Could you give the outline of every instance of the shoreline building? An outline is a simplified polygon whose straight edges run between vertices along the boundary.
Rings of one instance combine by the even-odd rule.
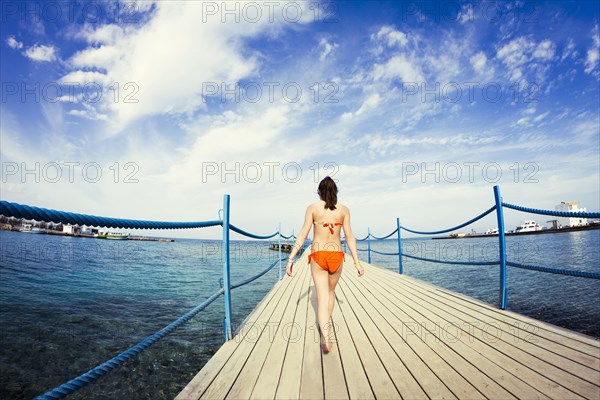
[[[588,221],[587,218],[567,217],[557,217],[557,220],[561,227],[571,227],[588,225]],[[567,212],[587,212],[586,208],[579,208],[580,202],[562,202],[554,207],[556,211]]]
[[[67,235],[79,235],[81,230],[81,228],[77,225],[72,226],[74,225],[66,224],[68,225],[63,225],[63,233]]]

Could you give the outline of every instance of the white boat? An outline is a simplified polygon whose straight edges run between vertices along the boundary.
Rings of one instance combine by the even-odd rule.
[[[32,224],[26,223],[22,226],[21,232],[26,233],[40,234],[44,233],[44,230],[34,226]]]
[[[542,227],[534,221],[532,220],[525,220],[524,223],[516,228],[515,233],[521,233],[528,232],[541,231]]]
[[[118,232],[109,232],[106,236],[105,238],[107,239],[118,240],[129,240],[129,234],[122,233]]]
[[[498,228],[494,228],[486,230],[485,234],[488,235],[497,235],[499,231],[498,232]]]

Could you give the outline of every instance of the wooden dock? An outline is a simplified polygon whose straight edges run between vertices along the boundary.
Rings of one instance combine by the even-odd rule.
[[[294,266],[294,277],[281,279],[246,319],[233,339],[225,343],[177,397],[177,399],[406,399],[447,398],[470,399],[532,399],[543,398],[566,399],[600,399],[600,341],[593,338],[494,307],[474,299],[365,263],[365,275],[359,279],[348,255],[336,292],[336,304],[332,317],[335,330],[335,342],[330,353],[322,355],[316,321],[316,297],[305,253]]]

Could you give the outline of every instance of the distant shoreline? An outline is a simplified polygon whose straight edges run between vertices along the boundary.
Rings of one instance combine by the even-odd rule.
[[[600,224],[592,224],[588,225],[575,227],[570,227],[555,229],[547,229],[538,231],[524,232],[506,232],[504,236],[516,236],[529,235],[546,234],[550,234],[568,232],[582,231],[589,230],[600,229]],[[466,239],[470,238],[493,237],[497,237],[499,234],[487,234],[484,233],[480,234],[466,234],[463,236],[453,236],[433,237],[431,238],[435,240],[446,239]]]
[[[41,228],[42,232],[38,234],[43,234],[60,236],[80,238],[86,238],[107,240],[111,240],[104,237],[98,237],[91,234],[82,233],[74,234],[70,234],[63,231],[59,231],[46,229]],[[157,242],[174,242],[175,240],[171,238],[167,238],[146,236],[140,236],[128,235],[124,240],[150,241]],[[22,233],[21,226],[16,225],[4,224],[0,224],[0,230],[4,230]]]

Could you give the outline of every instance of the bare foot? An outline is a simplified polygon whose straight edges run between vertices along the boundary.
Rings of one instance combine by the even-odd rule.
[[[330,352],[331,348],[331,344],[327,339],[317,322],[317,325],[319,333],[321,343],[321,347],[323,352],[326,353]]]

